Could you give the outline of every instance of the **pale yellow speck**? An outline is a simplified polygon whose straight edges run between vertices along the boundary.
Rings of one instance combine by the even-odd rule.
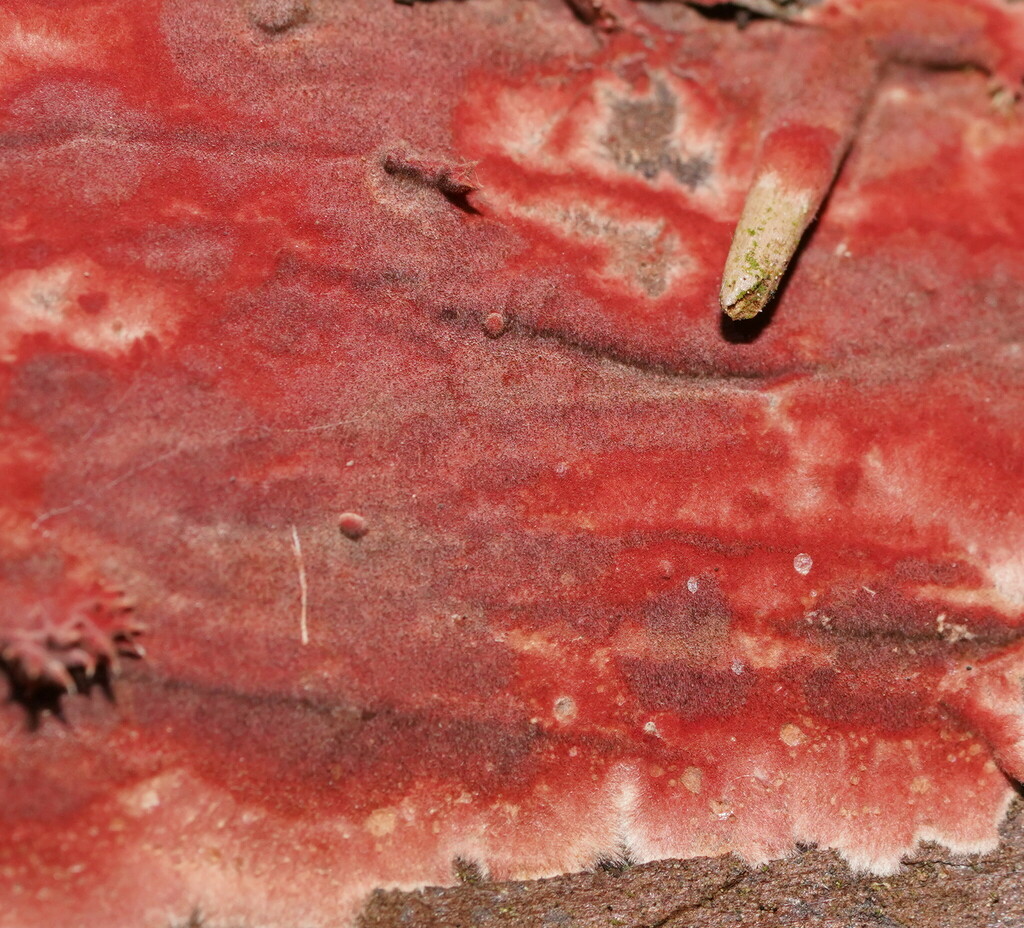
[[[792,723],[786,723],[781,728],[779,732],[779,738],[785,744],[791,747],[795,747],[804,743],[807,739],[803,731],[796,725]]]
[[[685,769],[680,781],[685,788],[690,792],[695,795],[699,794],[702,789],[703,777],[702,772],[699,768],[691,766]]]
[[[397,820],[396,810],[385,807],[373,811],[366,819],[363,826],[366,831],[375,837],[385,837],[394,831]]]

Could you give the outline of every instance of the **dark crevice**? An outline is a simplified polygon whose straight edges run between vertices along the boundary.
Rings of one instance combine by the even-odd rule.
[[[854,354],[804,363],[789,361],[762,371],[728,371],[711,367],[684,369],[669,361],[660,361],[640,356],[636,352],[610,345],[590,342],[563,330],[534,326],[510,317],[500,338],[520,336],[588,357],[595,361],[613,364],[629,370],[679,383],[729,384],[739,388],[757,389],[794,376],[810,376],[840,372],[880,360],[896,363],[906,360],[945,354],[952,349],[959,352],[991,350],[991,344],[975,341],[952,344],[941,344],[923,348],[913,347],[860,355]],[[440,321],[466,331],[480,328],[481,320],[449,307],[438,312],[435,317]],[[737,325],[747,325],[758,320],[754,319]],[[737,343],[744,344],[741,337]]]
[[[701,18],[714,22],[734,23],[738,29],[743,30],[754,20],[762,20],[771,18],[762,13],[756,12],[736,3],[723,3],[712,6],[706,6],[694,3],[689,5]]]
[[[140,670],[146,685],[162,688],[167,693],[184,692],[200,696],[203,700],[224,699],[254,709],[263,707],[282,708],[306,712],[338,722],[343,721],[356,725],[371,721],[379,714],[392,711],[388,709],[364,707],[338,700],[334,701],[307,696],[300,696],[279,692],[246,691],[230,685],[218,685],[173,676],[159,672],[150,666]]]
[[[446,200],[458,209],[463,212],[470,215],[481,215],[481,211],[471,204],[468,199],[468,192],[451,192],[441,189],[440,191]]]
[[[453,206],[470,215],[479,215],[480,211],[468,201],[468,196],[478,188],[470,176],[470,169],[461,165],[421,158],[398,152],[392,152],[385,155],[382,161],[382,167],[387,175],[410,182],[418,186],[435,189]]]
[[[711,369],[692,371],[681,371],[666,362],[659,362],[640,357],[633,353],[610,346],[600,346],[586,342],[563,331],[541,327],[533,327],[514,319],[507,329],[509,335],[519,334],[525,337],[547,342],[598,361],[612,363],[641,373],[684,381],[733,383],[739,386],[756,386],[793,372],[765,374],[757,373],[728,373]]]
[[[790,21],[804,10],[821,2],[821,0],[734,0],[734,2],[712,2],[696,0],[682,0],[703,18],[710,21],[733,23],[741,30],[756,20],[777,20]]]
[[[733,319],[724,312],[720,313],[719,324],[719,332],[723,339],[730,344],[751,344],[761,337],[773,319],[782,293],[792,275],[788,270],[782,279],[774,297],[762,311],[752,318],[746,319]]]

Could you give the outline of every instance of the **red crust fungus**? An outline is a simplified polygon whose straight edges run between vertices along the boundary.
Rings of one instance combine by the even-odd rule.
[[[1024,765],[1024,432],[1024,171],[1024,123],[1010,96],[1020,87],[1024,9],[994,0],[825,0],[817,5],[756,2],[746,28],[679,3],[321,0],[8,0],[0,14],[0,657],[17,701],[0,710],[1,925],[161,927],[200,907],[212,924],[331,925],[356,913],[370,889],[453,881],[453,862],[496,876],[558,874],[625,849],[634,860],[734,853],[758,862],[810,841],[839,849],[853,866],[886,874],[923,838],[966,852],[989,848]],[[769,206],[796,224],[736,258],[761,264],[743,305],[762,309],[781,280],[786,288],[758,321],[723,320],[717,306],[734,238],[772,223]],[[141,627],[146,624],[147,659],[122,663]],[[110,698],[84,692],[101,675]]]

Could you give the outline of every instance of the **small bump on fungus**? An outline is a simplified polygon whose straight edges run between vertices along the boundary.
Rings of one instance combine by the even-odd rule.
[[[502,335],[506,329],[507,321],[503,314],[494,312],[488,314],[484,320],[483,326],[486,334],[492,338],[496,338]]]
[[[370,528],[369,523],[366,518],[359,514],[354,512],[344,512],[338,518],[338,526],[341,533],[350,540],[356,541],[360,540],[368,533]]]

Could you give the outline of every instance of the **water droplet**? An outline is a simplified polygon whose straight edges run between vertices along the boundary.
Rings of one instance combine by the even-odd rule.
[[[793,567],[800,575],[807,575],[813,567],[813,561],[811,556],[805,553],[800,553],[793,559]]]
[[[687,581],[687,588],[690,593],[696,593],[699,587],[698,579],[695,577],[690,577]]]

